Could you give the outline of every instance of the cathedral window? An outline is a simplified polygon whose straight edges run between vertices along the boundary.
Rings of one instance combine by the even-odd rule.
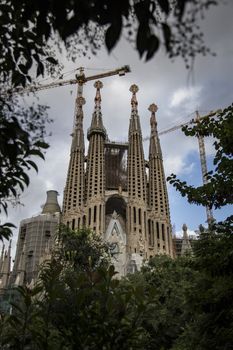
[[[162,224],[162,238],[164,242],[165,240],[165,235],[164,228],[164,224]]]
[[[157,239],[160,239],[159,230],[159,224],[160,223],[156,222],[156,227],[157,235]]]
[[[98,207],[94,206],[94,222],[96,222],[96,218],[97,208]]]
[[[91,208],[89,208],[89,212],[88,223],[89,227],[91,224]]]
[[[141,225],[141,209],[140,207],[138,211],[139,221],[139,225]]]
[[[133,207],[133,216],[134,224],[136,224],[136,209],[137,208]]]

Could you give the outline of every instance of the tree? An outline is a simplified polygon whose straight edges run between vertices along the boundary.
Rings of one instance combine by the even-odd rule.
[[[21,345],[20,350],[33,349],[62,349],[66,350],[79,349],[142,349],[147,341],[147,333],[142,326],[143,315],[146,310],[144,298],[139,287],[131,285],[125,286],[118,279],[113,278],[115,274],[114,267],[108,265],[101,249],[99,239],[95,250],[95,236],[88,231],[83,230],[79,233],[65,230],[63,238],[57,242],[60,249],[54,251],[51,260],[44,264],[39,277],[38,285],[31,289],[25,286],[18,289],[19,297],[18,302],[13,303],[13,313],[5,318],[2,325],[0,341],[1,349],[19,349],[19,340]],[[89,253],[88,258],[79,250],[75,250],[83,237],[82,250]],[[87,261],[96,263],[87,268]],[[97,250],[99,255],[97,260]]]
[[[44,158],[43,152],[48,146],[44,139],[46,134],[45,125],[49,120],[46,115],[46,107],[40,106],[39,104],[38,108],[30,107],[26,109],[18,107],[17,103],[3,101],[3,99],[0,99],[0,177],[1,181],[0,188],[0,214],[3,210],[7,215],[8,204],[19,200],[19,195],[29,183],[29,178],[26,172],[33,167],[38,172],[37,164],[31,158],[37,156],[37,157]],[[0,239],[9,238],[11,232],[11,228],[15,226],[9,222],[4,224],[0,225]]]
[[[233,305],[232,301],[233,289],[233,275],[232,271],[233,257],[233,215],[231,215],[221,222],[213,222],[206,230],[201,226],[199,238],[194,248],[193,270],[197,272],[196,278],[193,282],[193,291],[189,290],[187,297],[188,308],[193,315],[185,328],[183,333],[179,340],[175,349],[195,348],[200,350],[217,349],[232,349],[233,333]],[[208,184],[195,188],[179,180],[174,174],[169,178],[170,182],[174,185],[177,190],[181,192],[182,196],[186,196],[189,202],[207,206],[211,208],[221,208],[228,204],[233,205],[233,104],[219,113],[217,118],[207,118],[193,128],[184,128],[186,135],[191,136],[200,134],[214,137],[215,156],[213,161],[215,168],[207,174],[209,182]]]
[[[129,40],[134,43],[140,56],[146,55],[146,60],[152,58],[159,48],[159,44],[164,45],[170,58],[180,56],[187,62],[200,53],[205,54],[209,52],[204,43],[200,29],[196,20],[201,17],[210,6],[217,5],[218,1],[203,0],[199,1],[181,0],[176,1],[170,0],[146,0],[136,1],[122,0],[118,1],[110,0],[104,0],[85,1],[79,0],[73,1],[67,0],[58,5],[56,1],[44,2],[36,2],[29,0],[24,0],[19,3],[17,0],[11,0],[1,2],[0,12],[1,34],[2,69],[0,73],[0,82],[11,83],[16,86],[24,85],[32,79],[31,69],[35,63],[37,76],[43,75],[48,63],[54,66],[58,63],[51,51],[51,38],[57,43],[63,42],[68,50],[72,50],[75,45],[84,53],[90,48],[95,53],[100,47],[101,35],[109,52],[113,49],[122,35],[126,34]]]
[[[145,344],[144,349],[172,349],[183,332],[187,323],[191,318],[191,313],[186,304],[186,297],[187,291],[192,290],[192,286],[196,276],[191,267],[192,263],[192,256],[181,257],[175,260],[167,256],[163,255],[161,256],[156,256],[143,266],[141,271],[133,275],[127,277],[126,281],[134,285],[141,287],[147,309],[147,311],[144,316],[143,325],[144,329],[148,332],[149,339],[148,344]]]

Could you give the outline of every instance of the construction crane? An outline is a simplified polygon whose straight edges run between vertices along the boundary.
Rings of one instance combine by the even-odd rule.
[[[20,95],[24,95],[24,94],[58,87],[77,84],[78,88],[77,89],[77,97],[75,103],[75,111],[74,115],[73,130],[76,122],[76,118],[78,111],[79,104],[85,103],[85,100],[83,98],[83,86],[86,82],[116,75],[123,76],[127,73],[131,72],[129,65],[126,65],[116,69],[102,73],[101,73],[86,77],[84,73],[84,67],[78,68],[80,74],[76,74],[75,79],[63,80],[59,80],[55,82],[50,83],[41,85],[31,85],[27,87],[22,87],[10,89],[2,93],[3,96],[8,96],[16,94]]]
[[[27,93],[34,92],[47,89],[59,87],[67,85],[71,85],[78,84],[79,90],[79,95],[82,91],[82,88],[85,83],[91,80],[96,80],[115,75],[123,76],[127,73],[131,72],[130,67],[126,65],[122,67],[117,69],[94,75],[86,77],[84,73],[84,68],[82,67],[79,68],[79,74],[75,75],[75,79],[63,80],[58,80],[58,81],[42,85],[31,85],[27,87],[18,87],[6,90],[6,91],[2,93],[3,96],[7,96],[11,95],[16,94],[22,95]]]
[[[188,125],[200,123],[203,119],[214,116],[222,111],[219,108],[218,110],[209,112],[207,115],[201,116],[200,115],[198,111],[196,111],[196,117],[184,123],[179,124],[161,132],[159,132],[159,136],[169,133]],[[198,140],[199,150],[200,159],[202,176],[203,183],[204,185],[208,183],[207,174],[207,165],[205,148],[204,137],[200,134],[197,135]],[[213,214],[211,209],[207,206],[206,209],[207,221],[209,225],[213,222]],[[146,141],[150,139],[150,136],[146,136],[148,137],[143,138],[143,141]]]

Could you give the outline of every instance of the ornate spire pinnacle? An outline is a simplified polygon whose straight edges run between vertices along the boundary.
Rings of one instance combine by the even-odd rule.
[[[148,108],[148,109],[151,113],[150,121],[151,127],[150,145],[149,150],[149,154],[154,154],[154,155],[158,154],[160,155],[162,154],[159,140],[157,130],[157,124],[155,112],[156,113],[158,109],[158,106],[154,103],[152,103]]]
[[[72,135],[73,137],[71,149],[73,151],[77,150],[77,148],[84,148],[84,143],[83,124],[83,108],[82,108],[85,103],[85,100],[82,95],[82,91],[79,91],[79,87],[78,90],[77,96],[75,102],[75,113],[73,131]]]
[[[92,119],[91,126],[88,130],[87,136],[89,140],[92,133],[99,133],[103,134],[106,139],[106,131],[103,125],[101,107],[101,98],[100,89],[104,88],[103,87],[103,83],[99,80],[94,83],[94,87],[96,88],[96,95],[94,100],[95,104],[94,111]]]
[[[139,90],[138,86],[136,84],[132,84],[129,90],[131,93],[132,91],[131,106],[131,115],[129,129],[129,135],[133,133],[131,132],[139,132],[140,136],[141,134],[141,129],[140,122],[137,109],[138,103],[137,99],[136,94]]]
[[[157,126],[157,123],[155,113],[157,112],[158,108],[158,106],[154,103],[152,103],[149,107],[148,109],[151,113],[150,123],[151,125],[151,129],[154,129],[155,130]]]
[[[94,83],[94,87],[96,88],[95,105],[95,111],[100,111],[101,109],[101,98],[100,89],[104,88],[103,87],[103,83],[99,80]]]
[[[132,96],[131,100],[132,110],[133,111],[137,110],[137,106],[138,104],[136,96],[136,94],[139,90],[138,86],[136,84],[132,84],[129,90],[131,93],[132,91]]]

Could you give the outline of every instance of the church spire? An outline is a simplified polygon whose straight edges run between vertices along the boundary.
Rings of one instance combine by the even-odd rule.
[[[136,94],[139,90],[138,86],[136,84],[132,84],[130,88],[130,92],[132,92],[131,103],[131,114],[129,130],[129,136],[134,132],[138,132],[141,136],[141,129],[140,122],[138,114],[138,108],[137,110],[138,103],[137,99]]]
[[[105,193],[105,166],[104,151],[105,139],[107,138],[107,134],[103,124],[101,108],[101,97],[100,90],[103,86],[102,82],[96,81],[94,84],[96,91],[94,110],[92,117],[91,125],[88,131],[87,135],[89,142],[88,155],[87,159],[86,184],[86,201],[88,208],[88,226],[96,232],[102,234],[104,231],[104,221],[105,201],[104,197]]]
[[[150,121],[151,127],[151,132],[149,150],[149,179],[148,202],[150,213],[148,222],[149,240],[149,246],[153,246],[156,252],[166,253],[172,255],[172,242],[170,218],[168,199],[163,163],[162,154],[157,129],[156,113],[158,109],[157,105],[153,103],[149,107],[148,109],[151,113]]]
[[[72,136],[72,140],[71,151],[74,151],[78,149],[84,149],[84,142],[83,123],[83,106],[86,102],[82,95],[80,95],[78,94],[76,98],[75,107],[75,114],[73,131]]]
[[[145,251],[145,239],[146,205],[146,183],[145,162],[142,142],[142,138],[140,120],[137,107],[138,105],[136,94],[139,90],[137,85],[133,84],[130,88],[130,92],[132,92],[131,105],[131,113],[128,137],[128,162],[127,166],[128,172],[128,192],[129,200],[127,209],[129,218],[128,223],[128,231],[132,234],[129,243],[129,250],[133,253],[138,253],[143,255]]]
[[[65,189],[64,190],[64,195],[62,217],[62,222],[68,226],[73,229],[81,227],[82,223],[82,208],[84,204],[84,173],[85,151],[84,141],[83,124],[83,105],[85,104],[85,100],[82,95],[82,85],[78,84],[78,89],[77,96],[75,104],[75,114],[71,148],[69,165]]]
[[[97,81],[94,84],[95,89],[96,87],[96,94],[94,102],[95,102],[94,110],[91,123],[91,127],[88,130],[87,136],[89,141],[91,136],[93,133],[97,133],[102,134],[106,139],[106,131],[103,125],[102,117],[101,104],[101,98],[100,89],[104,88],[103,87],[103,83],[101,81]]]
[[[151,113],[150,123],[151,127],[150,146],[149,151],[149,155],[155,155],[155,154],[162,159],[162,155],[161,148],[158,135],[157,128],[156,114],[155,114],[158,110],[158,108],[156,104],[152,103],[149,107],[148,109]]]

